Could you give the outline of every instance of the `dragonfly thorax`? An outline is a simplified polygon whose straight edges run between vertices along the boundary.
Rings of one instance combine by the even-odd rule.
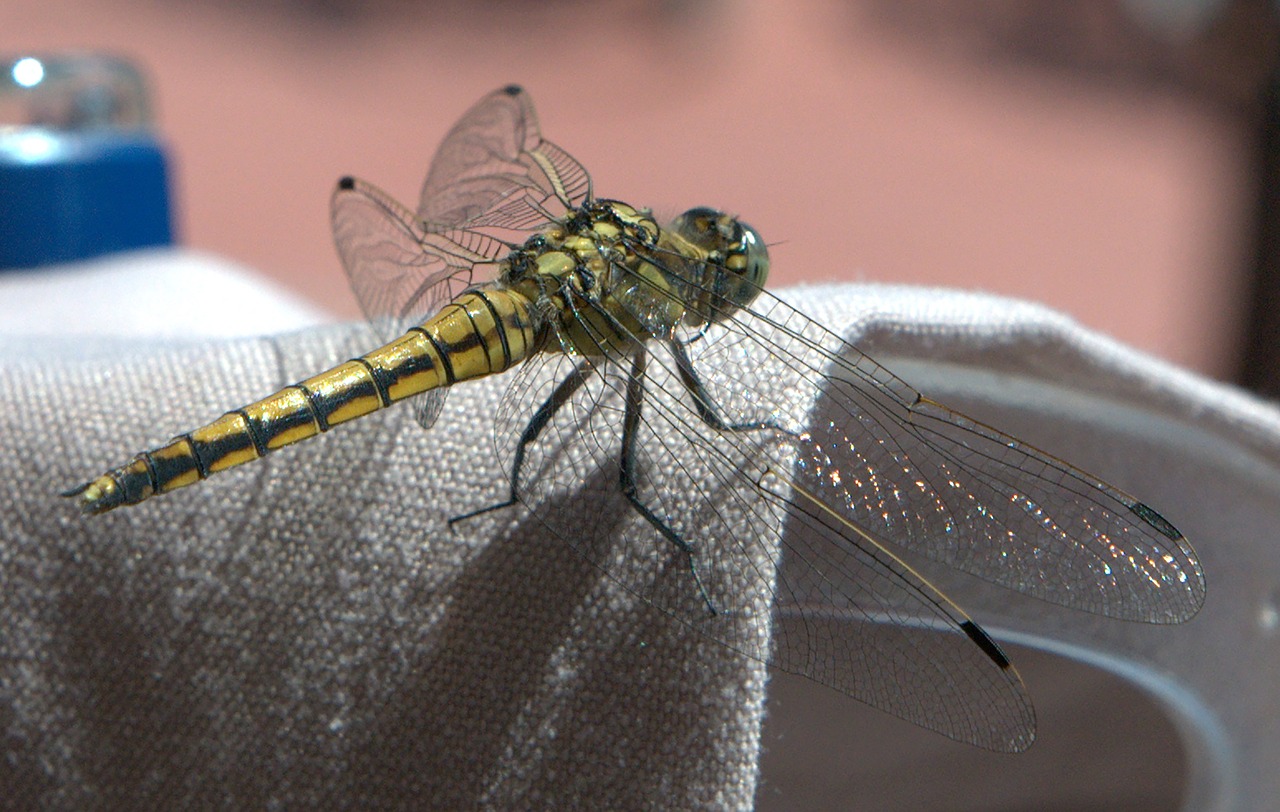
[[[594,286],[594,280],[607,273],[610,267],[618,264],[633,265],[637,260],[635,247],[653,245],[658,238],[659,228],[649,212],[617,201],[602,200],[589,202],[530,238],[506,258],[503,276],[507,284],[518,284],[532,274],[556,278],[582,277],[570,280],[586,290]]]
[[[590,200],[529,238],[504,259],[499,274],[499,284],[529,299],[539,335],[537,342],[549,350],[568,349],[589,356],[625,352],[639,343],[666,332],[665,325],[679,323],[689,308],[681,296],[673,295],[668,279],[645,258],[658,241],[660,229],[650,213],[616,200]],[[656,300],[658,310],[669,310],[648,321],[636,318],[636,307],[653,313]],[[552,322],[558,323],[558,341],[547,341]],[[641,305],[639,297],[649,296]]]
[[[649,211],[615,200],[591,200],[529,239],[507,258],[501,281],[542,305],[536,310],[562,322],[562,335],[571,336],[575,349],[588,355],[613,352],[652,338],[670,338],[680,325],[696,328],[722,321],[755,299],[767,277],[769,264],[766,247],[754,228],[720,211],[704,207],[688,210],[661,230]]]

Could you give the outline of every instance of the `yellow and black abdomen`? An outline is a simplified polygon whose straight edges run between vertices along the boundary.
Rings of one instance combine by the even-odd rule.
[[[76,498],[84,511],[96,514],[196,483],[213,473],[259,458],[276,449],[311,437],[413,395],[503,371],[529,357],[541,339],[528,297],[506,288],[484,288],[464,294],[427,321],[387,345],[226,414],[214,422],[177,437],[164,446],[138,454],[127,463],[64,495]]]

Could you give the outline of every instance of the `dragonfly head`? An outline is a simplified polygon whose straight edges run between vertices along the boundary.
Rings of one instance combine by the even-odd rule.
[[[750,305],[766,282],[769,268],[767,249],[758,232],[746,223],[721,211],[706,207],[698,207],[685,212],[673,220],[668,229],[705,253],[705,273],[699,285],[702,289],[697,308],[698,314],[707,322],[718,322],[730,316],[736,310]]]

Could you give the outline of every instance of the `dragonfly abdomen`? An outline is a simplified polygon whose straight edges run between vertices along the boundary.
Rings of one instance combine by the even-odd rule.
[[[373,412],[414,395],[505,370],[528,357],[538,341],[529,298],[506,288],[487,288],[465,293],[430,319],[385,346],[283,389],[261,400],[229,412],[213,422],[174,438],[164,446],[137,454],[129,462],[66,494],[77,498],[84,512],[99,513],[193,484],[221,470],[255,460],[276,449],[321,434],[332,427]]]

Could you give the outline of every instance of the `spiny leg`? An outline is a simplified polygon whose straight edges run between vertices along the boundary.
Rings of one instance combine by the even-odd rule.
[[[557,411],[567,403],[592,374],[596,372],[595,364],[589,358],[580,361],[576,369],[558,384],[550,396],[540,406],[523,431],[516,447],[510,475],[511,488],[507,499],[495,504],[452,517],[446,523],[452,530],[456,523],[498,510],[513,506],[519,501],[520,485],[520,471],[523,465],[528,446],[536,440]],[[581,323],[571,285],[565,281],[560,288],[566,306],[577,321]],[[536,280],[540,294],[537,302],[545,309],[550,310],[552,295],[549,289],[551,283],[538,276]],[[556,330],[566,354],[577,350]],[[585,267],[580,267],[579,272],[585,272]],[[587,288],[591,286],[591,281],[586,281]]]
[[[515,505],[519,501],[520,485],[520,472],[525,459],[527,447],[535,441],[554,415],[577,391],[595,371],[594,365],[588,360],[583,360],[576,369],[559,383],[551,394],[540,406],[523,431],[516,447],[510,475],[511,488],[507,500],[450,518],[447,523],[451,530],[457,522]]]
[[[771,421],[761,421],[738,423],[726,423],[719,415],[715,404],[696,371],[685,349],[686,343],[676,340],[672,340],[667,342],[676,362],[676,367],[682,383],[693,400],[694,406],[701,420],[714,430],[724,432],[744,432],[768,429],[776,430],[794,436],[792,432],[780,425]]]
[[[635,479],[635,447],[642,410],[647,353],[642,347],[634,354],[627,383],[620,464],[620,484],[623,494],[642,517],[667,540],[686,556],[691,574],[711,615],[719,614],[704,584],[696,562],[694,545],[684,539],[651,510],[639,497]]]

